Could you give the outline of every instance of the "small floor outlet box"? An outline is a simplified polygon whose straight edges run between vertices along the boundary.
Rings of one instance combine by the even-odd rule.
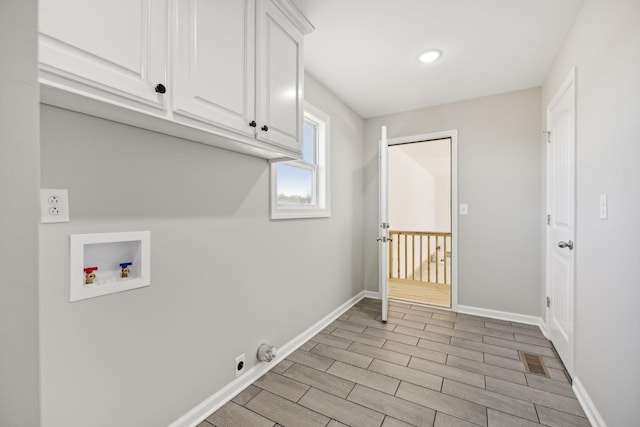
[[[245,362],[245,356],[246,355],[242,354],[235,358],[235,371],[236,377],[237,377],[244,373],[246,367]]]

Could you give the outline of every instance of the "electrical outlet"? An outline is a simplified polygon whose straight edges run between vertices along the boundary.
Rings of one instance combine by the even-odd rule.
[[[40,197],[41,219],[41,223],[50,223],[69,222],[68,190],[64,189],[41,189]]]
[[[235,373],[236,377],[237,377],[243,374],[245,370],[245,356],[246,355],[242,354],[237,357],[236,356],[234,367],[235,365]]]

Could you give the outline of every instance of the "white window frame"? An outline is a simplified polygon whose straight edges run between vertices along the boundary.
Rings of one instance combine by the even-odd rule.
[[[316,125],[317,133],[316,162],[313,166],[301,160],[295,160],[283,162],[272,162],[270,170],[271,180],[271,219],[325,218],[330,216],[330,181],[329,177],[330,141],[330,116],[311,104],[305,101],[304,106],[304,120],[312,122]],[[314,172],[313,195],[314,205],[304,206],[278,207],[277,196],[277,168],[279,164],[289,164],[300,168],[309,169]]]

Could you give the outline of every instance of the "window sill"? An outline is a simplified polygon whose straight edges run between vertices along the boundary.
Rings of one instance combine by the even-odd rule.
[[[301,219],[324,218],[330,218],[330,209],[282,209],[275,212],[271,212],[271,220],[294,219]]]

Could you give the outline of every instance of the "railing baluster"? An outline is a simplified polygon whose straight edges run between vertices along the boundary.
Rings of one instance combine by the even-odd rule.
[[[400,266],[401,262],[400,251],[400,244],[401,234],[399,231],[397,238],[398,238],[397,247],[397,277],[398,279],[401,278],[400,273]]]
[[[436,243],[436,255],[435,260],[436,278],[436,283],[439,283],[439,240],[438,236],[435,237]]]
[[[443,236],[443,245],[444,249],[443,253],[444,259],[444,282],[442,283],[446,284],[447,282],[447,249],[446,236]]]
[[[427,282],[431,282],[431,236],[427,234],[427,254],[428,258],[427,269],[427,278],[428,276]]]
[[[423,249],[422,251],[423,245],[423,237],[421,234],[419,237],[420,246],[419,244],[419,254],[420,258],[419,271],[419,280],[422,282],[423,259]]]
[[[442,232],[402,231],[390,231],[388,236],[392,237],[389,247],[389,278],[393,278],[419,282],[446,284],[450,281],[451,271],[447,264],[447,253],[451,246],[451,234]],[[435,270],[432,277],[432,256]],[[426,268],[423,274],[423,266],[426,261]],[[416,268],[420,269],[416,275]],[[439,265],[442,259],[442,267]],[[404,276],[401,274],[404,268]],[[426,238],[426,249],[424,242]],[[434,251],[432,255],[432,244]],[[408,257],[411,252],[411,259]],[[415,261],[418,255],[418,262]],[[408,274],[411,269],[411,275]]]
[[[389,252],[388,257],[389,255],[389,260],[388,277],[391,278],[393,277],[393,256],[392,258],[393,251],[393,234],[389,232],[389,235],[392,239],[388,244]]]
[[[412,263],[411,268],[412,266],[411,273],[412,273],[411,276],[412,280],[415,280],[415,234],[413,234],[412,237],[412,243],[411,247],[412,251]]]

